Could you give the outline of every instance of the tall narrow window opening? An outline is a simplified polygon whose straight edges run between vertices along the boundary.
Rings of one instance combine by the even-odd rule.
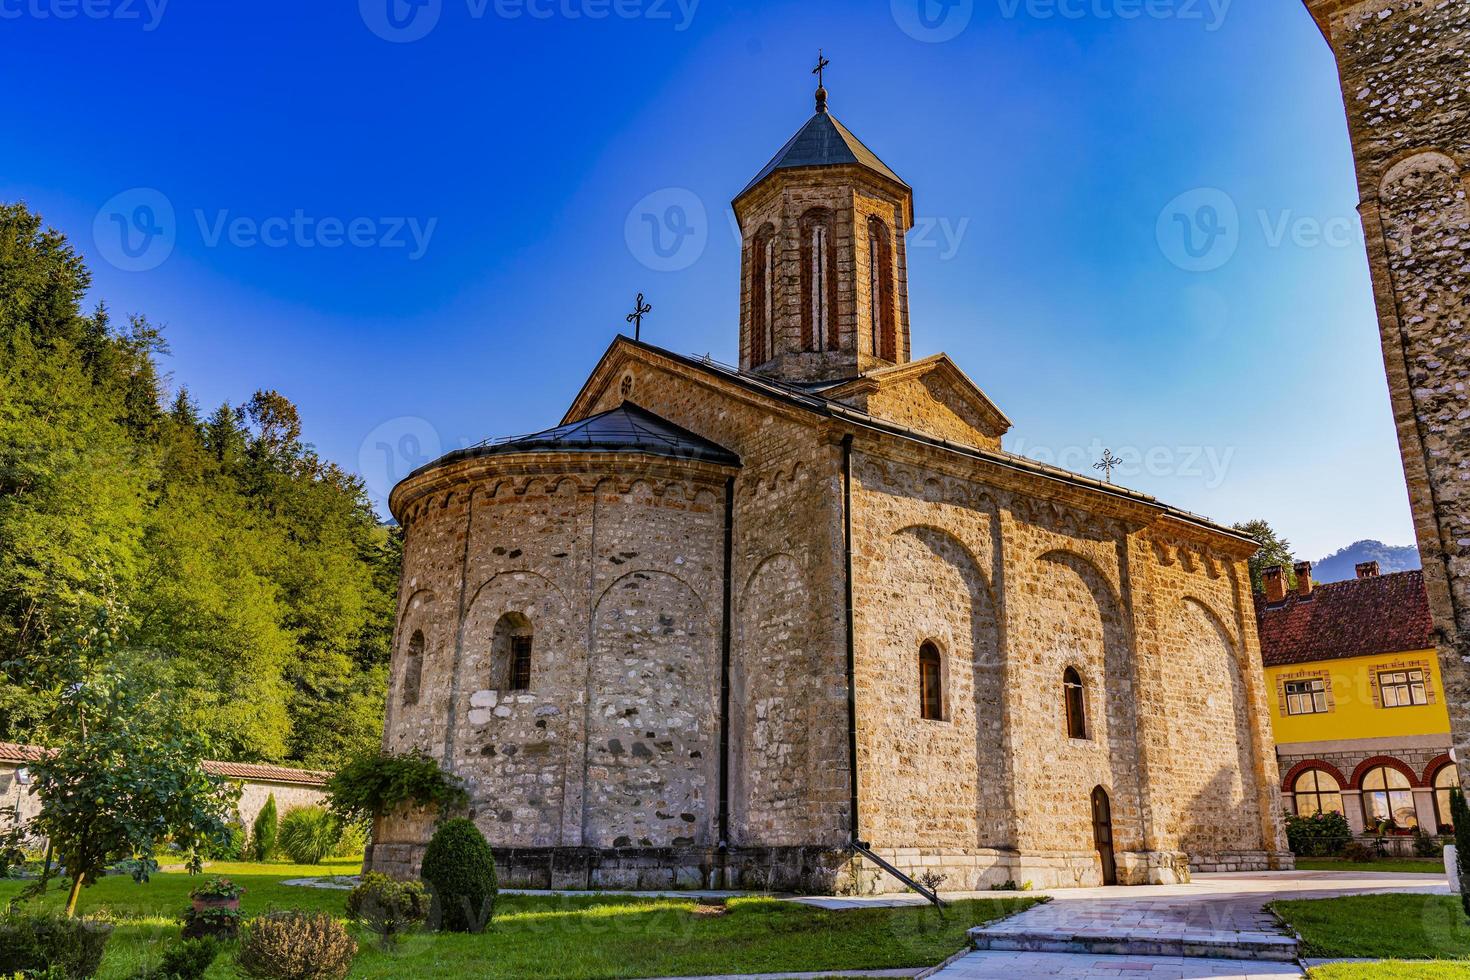
[[[815,352],[836,351],[840,345],[837,316],[836,248],[832,214],[824,209],[814,209],[802,216],[799,228],[800,240],[802,350]]]
[[[919,652],[919,686],[921,718],[925,720],[944,720],[943,675],[941,655],[936,645],[931,642],[926,642],[921,645]]]
[[[487,686],[500,691],[529,691],[532,683],[533,649],[533,628],[528,618],[519,612],[508,612],[499,619],[495,627],[492,643],[490,673]]]
[[[897,338],[895,326],[895,307],[893,265],[888,229],[880,219],[873,217],[868,221],[869,243],[870,313],[871,349],[874,356],[891,361],[897,361]]]
[[[421,631],[414,630],[406,649],[401,695],[401,704],[406,705],[417,705],[420,698],[425,641]]]
[[[1087,729],[1085,701],[1085,689],[1078,671],[1070,666],[1065,669],[1063,679],[1067,734],[1070,739],[1088,739]]]

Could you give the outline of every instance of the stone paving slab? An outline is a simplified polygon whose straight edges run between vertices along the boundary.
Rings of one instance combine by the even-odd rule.
[[[910,968],[908,969],[865,971],[861,970],[845,970],[814,972],[750,974],[731,974],[696,977],[673,977],[651,978],[649,980],[825,980],[836,977],[847,978],[915,978],[927,972],[927,968]]]
[[[932,975],[933,980],[1021,980],[1033,977],[1056,977],[1068,980],[1100,980],[1104,978],[1135,978],[1139,980],[1254,980],[1260,978],[1303,977],[1295,964],[1177,956],[1116,956],[1068,953],[977,951],[964,956]]]

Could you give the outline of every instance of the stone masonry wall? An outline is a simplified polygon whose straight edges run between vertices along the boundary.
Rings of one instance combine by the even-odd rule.
[[[1362,213],[1389,385],[1426,581],[1440,639],[1440,653],[1456,746],[1470,753],[1470,387],[1470,211],[1465,200],[1470,179],[1470,6],[1454,0],[1307,0],[1329,39],[1337,59],[1359,180]]]

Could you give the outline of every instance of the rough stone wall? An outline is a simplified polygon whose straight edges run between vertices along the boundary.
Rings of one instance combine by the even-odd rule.
[[[0,808],[16,808],[18,816],[18,822],[24,824],[34,818],[40,811],[40,801],[34,791],[34,783],[30,786],[21,786],[16,777],[20,764],[0,763]],[[0,821],[0,833],[9,828],[13,822],[4,816]]]
[[[875,416],[933,437],[976,448],[1000,450],[1001,437],[993,423],[985,418],[935,370],[921,375],[879,382],[874,391],[849,402]]]
[[[254,821],[270,796],[275,796],[278,818],[285,815],[291,809],[308,806],[325,806],[327,795],[323,788],[293,784],[246,781],[235,781],[241,786],[242,794],[236,808],[236,814],[247,830],[253,827]]]
[[[774,410],[769,400],[723,393],[675,363],[639,360],[611,372],[606,386],[578,409],[585,416],[616,406],[626,395],[645,408],[736,452],[742,460],[734,497],[731,758],[731,843],[746,846],[838,845],[848,840],[849,778],[842,553],[840,451],[816,419],[804,412]],[[710,608],[717,629],[720,612],[718,603]]]
[[[1428,589],[1440,638],[1440,653],[1456,744],[1461,752],[1470,752],[1470,388],[1470,213],[1465,198],[1470,185],[1470,60],[1470,6],[1453,0],[1307,0],[1336,53],[1358,172],[1361,206],[1390,391]]]
[[[710,838],[715,817],[711,786],[717,759],[718,634],[709,617],[722,601],[723,472],[697,464],[665,463],[645,457],[597,458],[575,454],[540,454],[458,463],[436,478],[446,484],[405,505],[405,593],[456,596],[454,605],[436,599],[407,602],[398,638],[387,745],[396,751],[419,749],[438,755],[469,787],[471,813],[494,847],[663,845]],[[527,691],[497,690],[492,664],[496,624],[509,612],[532,626],[532,680]],[[420,706],[402,706],[402,655],[414,628],[431,628]],[[446,562],[436,549],[452,548],[459,560]]]

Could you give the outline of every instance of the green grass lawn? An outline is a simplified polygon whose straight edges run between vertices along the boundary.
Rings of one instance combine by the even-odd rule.
[[[1357,862],[1336,858],[1297,858],[1296,863],[1297,870],[1397,873],[1443,874],[1443,863],[1441,858],[1424,859],[1408,858],[1385,858],[1367,862]]]
[[[844,971],[935,965],[965,946],[967,928],[1030,907],[1036,898],[1013,896],[954,902],[942,917],[930,907],[826,911],[760,897],[732,899],[723,907],[704,906],[693,899],[641,899],[613,895],[567,897],[502,895],[493,929],[481,935],[418,934],[389,954],[376,949],[372,935],[358,934],[361,951],[350,976],[360,978],[498,978],[553,977],[568,980],[755,972]],[[110,877],[83,891],[80,913],[106,910],[119,920],[99,977],[122,980],[156,959],[160,945],[179,934],[175,915],[186,907],[194,879],[183,873],[159,873],[145,886],[126,877]],[[282,878],[349,873],[357,869],[339,864],[315,867],[280,864],[219,864],[206,871],[226,874],[247,889],[241,905],[246,917],[273,908],[323,909],[342,916],[346,892],[283,886]],[[38,901],[59,909],[65,900],[63,884]],[[228,953],[211,969],[210,978],[232,977]],[[22,889],[23,882],[0,882],[0,902]]]
[[[1373,963],[1350,963],[1334,964],[1313,968],[1307,973],[1311,980],[1470,980],[1470,964],[1439,962],[1386,961]]]
[[[1382,894],[1325,899],[1281,901],[1270,906],[1303,937],[1303,954],[1309,958],[1366,957],[1405,959],[1470,959],[1470,921],[1466,917],[1457,896]]]

